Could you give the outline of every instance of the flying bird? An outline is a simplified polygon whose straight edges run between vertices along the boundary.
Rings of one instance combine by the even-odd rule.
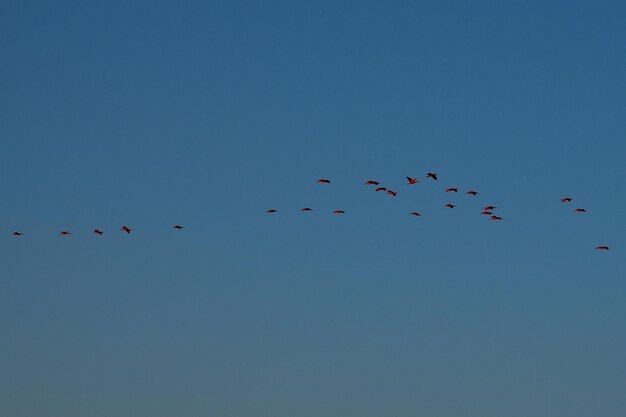
[[[502,220],[503,218],[498,216],[492,215],[489,220]]]
[[[598,246],[594,249],[599,250],[609,250],[611,249],[607,246]]]
[[[458,192],[458,188],[448,188],[444,191],[447,192],[453,192],[457,193]]]
[[[276,213],[279,211],[275,209],[269,209],[264,211],[267,213]]]
[[[345,211],[343,210],[335,210],[334,209],[333,214],[345,214]]]
[[[58,234],[63,235],[69,235],[72,234],[68,231],[62,231]]]
[[[573,211],[581,213],[583,212],[587,212],[587,210],[583,208],[577,208]]]
[[[315,182],[319,183],[323,183],[330,184],[331,182],[330,180],[326,179],[319,179]]]
[[[377,192],[381,191],[385,191],[388,189],[384,187],[379,187],[374,190]]]
[[[475,195],[480,194],[476,191],[467,191],[466,194],[468,195],[477,196]]]
[[[482,209],[486,211],[490,211],[495,209],[498,207],[490,205],[488,206],[484,206]]]
[[[365,182],[364,185],[377,185],[381,184],[377,181],[369,180]]]
[[[563,203],[567,202],[571,202],[572,200],[572,198],[566,197],[562,198],[561,197],[561,202]]]
[[[23,234],[23,233],[15,231],[15,232],[12,233],[12,236],[22,236]]]
[[[184,227],[180,225],[175,225],[174,224],[173,229],[182,230]]]
[[[305,207],[300,210],[301,211],[313,211],[313,209],[308,207]]]
[[[93,232],[94,234],[103,235],[103,231],[102,231],[98,229],[94,229]]]
[[[124,226],[119,230],[126,232],[128,234],[130,234],[132,229],[126,226]]]
[[[389,190],[385,193],[393,196],[395,196],[393,197],[397,196],[397,192],[390,190]]]
[[[450,203],[449,203],[444,206],[448,208],[452,208],[456,207],[456,206]]]
[[[418,212],[412,212],[408,214],[418,217],[416,216],[420,216],[422,215]]]
[[[408,176],[406,178],[408,182],[409,185],[411,185],[415,184],[420,181],[416,178],[413,178]]]
[[[437,175],[436,173],[432,173],[430,172],[426,174],[426,177],[429,177],[433,179],[433,180],[437,180]]]
[[[479,214],[486,215],[490,215],[494,214],[490,211],[484,211]]]

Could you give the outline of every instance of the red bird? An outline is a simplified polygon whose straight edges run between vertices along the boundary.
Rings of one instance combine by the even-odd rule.
[[[323,183],[330,184],[331,182],[330,180],[326,179],[319,179],[315,182],[319,183]]]
[[[453,192],[457,193],[458,192],[458,188],[448,188],[444,191],[447,192]]]
[[[412,212],[408,214],[410,214],[411,215],[416,216],[420,216],[422,215],[418,212]]]
[[[562,198],[561,197],[561,202],[563,203],[567,202],[571,202],[572,200],[572,198],[566,197]]]
[[[475,195],[480,194],[476,191],[467,191],[466,194],[468,195],[477,196]]]
[[[132,229],[126,226],[124,226],[119,230],[121,230],[127,233],[128,234],[130,234]]]
[[[72,234],[68,231],[62,231],[58,234],[63,235],[69,235]]]
[[[484,211],[479,214],[486,215],[490,215],[494,214],[490,211]]]
[[[503,218],[498,216],[492,215],[490,218],[490,220],[502,220]]]
[[[184,227],[180,225],[175,225],[174,224],[173,229],[182,230]]]
[[[408,182],[409,185],[411,185],[415,184],[420,181],[416,178],[412,178],[407,176],[406,178]]]
[[[365,182],[364,185],[379,185],[379,182],[377,181],[369,180]]]
[[[385,191],[388,190],[384,187],[379,187],[374,190],[377,192],[381,191]]]
[[[333,214],[345,214],[345,211],[341,210],[335,210],[334,209]]]
[[[448,208],[452,208],[456,207],[456,206],[450,203],[449,203],[444,206]]]
[[[307,207],[305,207],[300,210],[301,211],[311,211],[314,209]]]
[[[587,212],[587,210],[583,208],[577,208],[573,211],[578,212]]]
[[[267,213],[275,213],[279,211],[275,209],[274,209],[269,209],[264,211]]]
[[[482,208],[483,210],[488,211],[493,210],[497,208],[498,207],[494,206],[489,205],[491,206],[486,206]]]
[[[397,197],[397,192],[390,190],[389,189],[386,193],[395,197],[396,195]]]
[[[94,234],[103,235],[103,231],[102,231],[98,229],[94,229],[93,232]]]
[[[437,175],[436,173],[432,173],[430,172],[426,174],[426,177],[429,177],[433,179],[433,180],[437,180]]]
[[[12,233],[12,236],[22,236],[23,234],[23,233],[15,231],[15,232]]]
[[[599,250],[610,250],[608,246],[598,246],[594,249]]]

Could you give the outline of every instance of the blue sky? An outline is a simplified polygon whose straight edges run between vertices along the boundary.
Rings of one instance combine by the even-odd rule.
[[[1,275],[0,284],[0,414],[15,416],[342,416],[564,416],[617,415],[626,407],[621,388],[626,383],[624,254],[626,62],[626,5],[620,2],[247,2],[23,2],[5,1],[0,4],[0,185]],[[377,194],[362,184],[367,179],[379,180],[400,192],[396,198]],[[506,220],[492,223],[477,213],[492,203]],[[406,186],[406,175],[421,177],[421,184]],[[437,183],[423,178],[429,170],[440,174]],[[462,192],[451,197],[442,190],[457,186]],[[134,228],[130,236],[118,231],[123,224]],[[317,178],[331,178],[331,186],[315,184]],[[558,202],[565,195],[576,199],[568,206]],[[606,244],[613,250],[599,253],[593,247]],[[96,227],[106,231],[102,238],[89,233]],[[586,215],[572,213],[575,206],[590,210]],[[343,217],[329,214],[335,208],[347,211]],[[480,196],[465,196],[467,189],[478,189]],[[59,230],[72,230],[73,236],[58,237]]]

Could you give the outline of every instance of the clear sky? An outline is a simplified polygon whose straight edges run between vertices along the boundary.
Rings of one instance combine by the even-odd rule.
[[[621,415],[626,407],[626,298],[625,231],[626,131],[626,3],[619,1],[430,1],[202,1],[172,2],[4,1],[0,8],[0,415],[15,417],[197,417],[382,417],[580,417]],[[400,192],[395,199],[362,185],[367,179],[379,180]],[[485,204],[495,204],[504,221],[489,221],[478,213]],[[420,177],[421,184],[405,185],[406,175]],[[429,170],[440,174],[437,183],[423,178]],[[134,228],[130,236],[118,230],[123,224]],[[332,185],[315,184],[317,178],[330,178]],[[452,196],[443,189],[457,186],[461,192]],[[575,199],[569,206],[559,202],[564,195]],[[475,198],[464,194],[469,188],[481,192]],[[597,245],[609,245],[612,251],[595,251]]]

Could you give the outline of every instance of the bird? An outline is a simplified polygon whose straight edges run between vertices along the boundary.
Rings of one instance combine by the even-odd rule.
[[[484,211],[479,214],[486,215],[490,215],[494,214],[490,211]]]
[[[377,181],[369,180],[365,182],[364,185],[377,185],[381,184]]]
[[[561,202],[563,203],[567,202],[571,202],[572,200],[572,198],[566,197],[562,198],[561,197]]]
[[[334,209],[333,214],[345,214],[345,211],[343,210],[335,210]]]
[[[495,209],[498,207],[490,205],[489,206],[485,206],[481,208],[486,211],[490,211]]]
[[[12,233],[12,236],[22,236],[23,234],[23,233],[15,231],[15,232]]]
[[[103,235],[103,231],[102,231],[98,229],[94,229],[93,232],[94,234]]]
[[[476,192],[478,191],[475,191],[471,190],[473,191],[468,191],[464,194],[475,196],[480,193]]]
[[[330,180],[326,179],[319,179],[315,182],[319,183],[323,183],[330,184],[331,182]]]
[[[416,216],[420,216],[422,215],[418,212],[412,212],[408,214],[418,217]]]
[[[447,192],[453,192],[457,193],[458,192],[458,188],[448,188],[444,191]]]
[[[397,196],[397,192],[390,190],[389,190],[385,193],[393,196],[395,196],[393,197]]]
[[[279,211],[276,209],[269,209],[264,211],[267,213],[276,213]]]
[[[381,191],[385,191],[388,189],[384,187],[379,187],[374,190],[377,192]]]
[[[58,234],[63,235],[69,235],[72,234],[68,231],[62,231]]]
[[[406,178],[408,182],[409,185],[411,185],[415,184],[420,181],[416,178],[413,178],[408,176]]]
[[[452,208],[456,207],[456,206],[450,203],[448,203],[444,206],[448,208]]]
[[[173,229],[182,230],[184,227],[180,225],[175,225],[174,224]]]
[[[313,209],[308,207],[303,207],[305,208],[301,208],[300,211],[313,211]]]
[[[130,234],[132,229],[126,226],[124,226],[119,230],[126,232],[128,234]]]
[[[489,220],[502,220],[503,218],[498,216],[492,215]]]
[[[437,179],[437,175],[436,173],[432,173],[430,172],[426,174],[426,177],[429,177],[436,181]]]
[[[587,212],[587,210],[583,208],[577,208],[573,211],[581,213],[583,212]]]
[[[607,246],[598,246],[594,249],[599,250],[609,250],[611,249]]]

